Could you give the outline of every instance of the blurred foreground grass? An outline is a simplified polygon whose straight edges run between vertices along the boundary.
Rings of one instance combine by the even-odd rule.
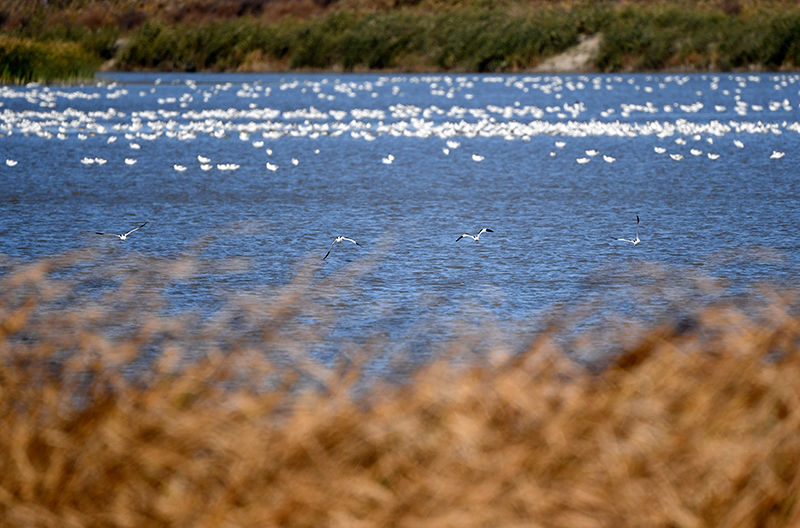
[[[654,325],[631,334],[624,323],[603,330],[625,344],[599,369],[587,370],[571,360],[560,336],[580,325],[580,319],[557,317],[515,354],[498,344],[486,355],[466,362],[474,345],[470,338],[452,339],[442,356],[418,369],[403,384],[366,383],[359,367],[389,344],[376,338],[349,347],[340,366],[325,367],[307,356],[337,315],[315,302],[365,271],[357,267],[320,279],[313,268],[301,270],[293,283],[268,295],[238,295],[210,318],[191,314],[165,315],[164,293],[173,283],[188,280],[203,264],[188,257],[176,260],[135,257],[98,265],[93,254],[75,254],[8,266],[0,279],[0,526],[50,527],[121,526],[407,526],[688,527],[797,526],[800,521],[800,332],[797,291],[764,289],[746,309],[733,301],[700,308],[684,306],[691,319]],[[236,261],[213,265],[236,269]]]

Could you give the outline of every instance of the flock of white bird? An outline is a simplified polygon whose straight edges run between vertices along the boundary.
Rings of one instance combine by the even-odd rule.
[[[800,133],[800,122],[784,119],[797,114],[788,94],[800,87],[800,75],[702,75],[706,88],[695,92],[696,101],[665,104],[627,102],[601,110],[599,120],[582,101],[574,100],[581,92],[633,89],[647,96],[672,85],[683,86],[691,77],[679,75],[628,77],[610,75],[470,76],[439,75],[383,77],[355,82],[346,79],[294,80],[267,86],[260,82],[199,85],[193,80],[161,86],[160,80],[137,94],[147,103],[139,111],[125,112],[112,107],[91,111],[58,107],[92,100],[99,109],[116,99],[137,97],[116,81],[75,88],[58,88],[33,84],[22,87],[0,86],[0,103],[14,101],[14,110],[7,107],[0,112],[0,137],[21,134],[30,137],[64,140],[71,138],[87,143],[87,150],[97,149],[97,137],[109,146],[124,137],[130,150],[146,153],[147,143],[163,138],[187,142],[204,135],[221,141],[236,137],[258,149],[282,137],[348,137],[371,142],[381,136],[443,139],[442,154],[448,155],[461,144],[458,138],[497,138],[526,141],[542,135],[561,137],[549,155],[554,158],[569,138],[654,136],[664,142],[654,150],[678,162],[689,156],[717,160],[722,155],[712,147],[727,135],[735,135],[734,144],[741,149],[747,134],[777,137],[784,132]],[[406,91],[426,89],[431,98],[472,100],[478,83],[504,85],[529,102],[546,98],[554,103],[539,106],[519,103],[473,107],[458,104],[419,106],[401,103]],[[313,106],[283,111],[258,102],[288,91],[317,100],[329,107],[334,101],[367,95],[372,101],[390,95],[391,103],[384,107],[321,110]],[[776,97],[765,104],[747,103],[747,86],[772,83]],[[584,165],[595,159],[614,164],[618,156],[588,148],[576,161]],[[209,108],[208,103],[221,94],[232,94],[245,105]],[[198,167],[202,170],[236,171],[239,163],[211,163],[207,157]],[[102,165],[108,161],[95,152],[79,158],[83,165]],[[771,159],[783,159],[785,150],[771,149],[763,154]],[[175,161],[172,166],[178,173],[192,169],[185,161]],[[281,170],[279,163],[269,159],[264,165],[269,172]],[[394,154],[386,154],[380,161],[388,166],[395,162]],[[472,152],[474,162],[484,161],[487,153]],[[124,157],[125,166],[138,163],[135,156]],[[6,166],[15,167],[19,160],[6,158]],[[161,96],[160,91],[168,86],[173,96]],[[697,142],[686,154],[687,139]],[[716,96],[714,104],[703,101],[710,95]],[[292,157],[290,166],[298,166],[301,160]],[[690,120],[686,116],[702,114],[702,119]],[[24,98],[29,107],[16,109]],[[713,119],[713,113],[725,115],[722,119]],[[756,120],[743,120],[755,114]],[[668,148],[670,138],[676,147]],[[707,151],[699,145],[705,140]],[[640,115],[647,119],[633,120]]]

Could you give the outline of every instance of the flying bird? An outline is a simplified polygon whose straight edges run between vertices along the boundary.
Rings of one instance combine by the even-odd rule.
[[[106,235],[119,237],[118,238],[123,241],[126,240],[129,235],[134,232],[145,226],[148,222],[145,222],[139,226],[123,234],[108,233],[100,232],[96,232],[96,234],[101,235]]]
[[[325,260],[332,250],[334,245],[337,243],[340,243],[346,240],[351,242],[361,247],[364,247],[356,241],[350,238],[342,236],[338,236],[332,243],[330,248],[329,250],[323,258],[323,260]]]
[[[632,240],[630,239],[611,237],[615,239],[615,240],[629,242],[633,244],[635,246],[639,244],[640,243],[639,234],[639,219],[638,215],[636,215],[637,221],[637,227],[636,238]]]
[[[459,237],[457,238],[456,242],[457,242],[463,238],[468,237],[472,238],[475,242],[478,242],[481,235],[485,232],[493,232],[493,230],[488,228],[483,228],[478,234],[478,235],[463,234]]]

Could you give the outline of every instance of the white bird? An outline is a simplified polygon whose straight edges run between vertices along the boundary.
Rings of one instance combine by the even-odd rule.
[[[662,147],[655,146],[654,149],[655,152],[659,154],[662,154],[666,152],[666,148]]]
[[[110,136],[107,141],[108,144],[114,143],[117,139],[117,137],[115,136]]]
[[[632,240],[630,239],[611,237],[615,239],[615,240],[629,242],[633,244],[635,246],[639,244],[640,243],[639,234],[639,219],[638,215],[636,215],[637,221],[637,229],[636,238]]]
[[[460,145],[460,143],[456,141],[452,140],[448,140],[446,143],[449,148],[454,149],[458,148]]]
[[[610,163],[612,163],[617,160],[613,157],[608,155],[603,155],[603,159],[607,162]]]
[[[443,146],[442,151],[445,155],[449,155],[450,149],[446,147],[444,147]]]
[[[125,158],[124,162],[128,165],[133,165],[137,163],[137,160],[135,159],[129,158]]]
[[[586,155],[592,157],[597,156],[595,155],[599,154],[599,151],[594,149],[587,149],[589,150],[585,150]]]
[[[108,162],[107,161],[106,159],[98,157],[95,157],[94,160],[98,165],[103,165]]]
[[[201,164],[200,168],[204,171],[208,171],[212,169],[214,167],[210,164]]]
[[[678,161],[684,159],[684,156],[680,154],[671,154],[669,155],[673,160]]]
[[[699,156],[702,155],[702,150],[698,149],[692,149],[691,148],[690,153],[695,156]]]
[[[785,156],[785,152],[781,152],[773,150],[770,156],[770,159],[779,159]]]
[[[6,165],[10,167],[14,167],[15,166],[18,164],[18,161],[10,159],[6,159]]]
[[[210,162],[210,158],[205,157],[201,155],[199,155],[198,154],[197,159],[201,164],[207,164]]]
[[[392,164],[394,160],[394,156],[391,154],[390,154],[383,158],[382,157],[382,162],[385,164]]]
[[[481,235],[485,232],[495,232],[491,229],[487,228],[483,228],[478,234],[478,235],[463,234],[459,237],[457,238],[456,242],[457,242],[463,238],[468,237],[472,238],[475,242],[478,242]]]
[[[131,149],[135,149],[137,150],[141,148],[142,147],[138,144],[133,142],[129,144]]]
[[[187,167],[179,164],[174,164],[173,166],[176,171],[181,172],[187,170]]]
[[[277,170],[279,167],[279,165],[268,162],[266,164],[266,168],[271,171],[277,171]]]
[[[714,160],[718,159],[721,156],[718,154],[709,152],[707,155],[709,159]]]
[[[742,141],[735,139],[734,138],[733,142],[736,147],[740,148],[744,148],[744,145]]]
[[[325,260],[332,250],[334,245],[337,243],[340,243],[346,240],[352,242],[357,245],[361,247],[364,247],[356,241],[350,238],[342,236],[338,236],[333,241],[329,250],[323,258],[323,260]]]
[[[477,162],[479,162],[485,159],[485,156],[482,156],[477,154],[473,154],[472,157],[473,160]]]
[[[582,158],[577,158],[576,161],[580,164],[584,164],[589,162],[590,160],[589,158],[581,157]]]
[[[95,163],[95,159],[93,158],[85,157],[80,160],[82,164],[86,165],[90,165]]]
[[[122,234],[107,233],[101,232],[96,232],[96,234],[101,235],[106,235],[119,237],[118,238],[123,241],[126,240],[129,235],[135,231],[145,226],[148,222],[146,222],[131,230],[126,233]]]
[[[299,160],[296,158],[292,158],[291,161],[294,166],[300,165],[299,164]]]
[[[559,148],[563,148],[566,144],[566,142],[562,141],[556,141],[555,144],[556,147]]]

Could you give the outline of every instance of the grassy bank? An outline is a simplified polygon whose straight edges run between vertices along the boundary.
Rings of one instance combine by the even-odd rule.
[[[105,61],[109,67],[125,70],[211,71],[284,71],[288,70],[510,72],[531,70],[548,58],[577,44],[582,35],[602,34],[601,46],[589,70],[606,72],[674,70],[707,71],[797,69],[800,65],[800,10],[796,5],[780,3],[741,3],[734,1],[700,3],[673,1],[654,3],[618,2],[507,2],[489,5],[476,1],[445,3],[430,1],[388,3],[345,0],[334,2],[249,2],[130,3],[61,2],[62,9],[37,3],[17,3],[0,13],[3,33],[30,47],[44,48],[46,57],[81,56],[86,71]],[[9,79],[29,79],[40,76],[41,61],[19,62]],[[58,75],[72,76],[72,70]]]
[[[72,42],[40,42],[0,35],[0,84],[63,81],[77,81],[92,78],[100,62],[97,57],[85,50],[80,44]]]
[[[175,281],[187,281],[200,263],[131,257],[100,266],[89,255],[57,258],[15,267],[0,280],[0,526],[344,526],[616,526],[796,526],[800,518],[800,307],[797,291],[761,292],[755,304],[682,308],[693,316],[677,326],[667,323],[632,334],[626,321],[606,331],[624,344],[602,370],[587,371],[570,360],[559,336],[580,320],[545,330],[513,357],[497,346],[487,359],[473,353],[474,338],[463,337],[448,344],[449,354],[421,369],[402,386],[359,386],[359,359],[382,355],[387,344],[378,338],[347,346],[348,366],[327,370],[305,356],[324,335],[329,315],[316,300],[351,280],[346,272],[322,279],[309,268],[293,284],[271,295],[239,296],[213,318],[146,315],[163,307],[162,293]],[[485,335],[487,325],[463,335]],[[576,341],[591,349],[594,337]]]

